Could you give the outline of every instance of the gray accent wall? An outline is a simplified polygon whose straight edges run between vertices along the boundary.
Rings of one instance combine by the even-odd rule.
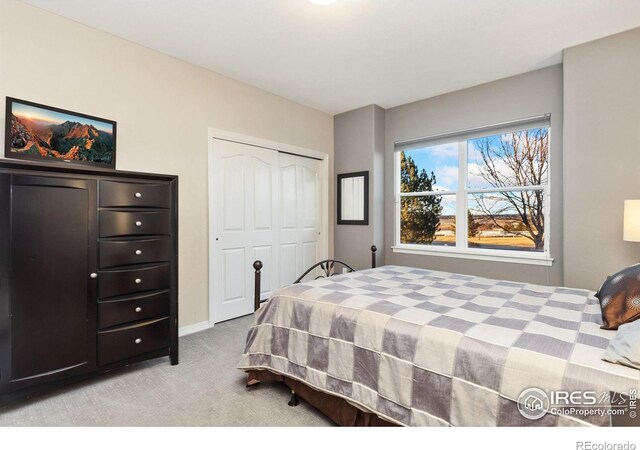
[[[557,65],[546,68],[386,110],[385,153],[385,263],[410,266],[510,280],[541,284],[562,285],[563,278],[562,197],[563,144],[562,65]],[[393,252],[395,222],[393,190],[394,176],[394,146],[395,142],[490,125],[547,114],[551,114],[550,179],[551,186],[550,249],[553,262],[551,267],[523,264],[483,261],[449,257],[404,254]],[[336,161],[342,151],[335,140]],[[338,251],[338,238],[336,233],[336,254]]]
[[[384,261],[384,205],[385,201],[384,178],[384,145],[385,111],[375,104],[358,109],[334,116],[335,178],[333,182],[337,184],[337,174],[365,171],[369,171],[369,225],[335,225],[334,237],[335,241],[334,252],[335,258],[347,262],[356,270],[371,267],[370,245],[376,245],[379,249],[377,256],[379,261]]]
[[[567,286],[597,289],[606,276],[640,260],[640,244],[622,241],[623,203],[625,199],[640,199],[640,28],[564,50],[564,108],[565,114],[564,169],[564,187],[565,201],[563,234],[565,260],[564,281]]]

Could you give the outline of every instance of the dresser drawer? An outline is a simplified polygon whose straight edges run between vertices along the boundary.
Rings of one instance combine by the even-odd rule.
[[[157,293],[144,295],[140,295],[122,300],[103,302],[98,303],[98,323],[100,329],[112,327],[131,322],[150,319],[169,315],[170,309],[170,295],[169,290]]]
[[[112,211],[103,211],[100,211],[99,225],[100,227],[100,237],[105,237],[147,235],[169,235],[171,231],[171,224],[169,211],[134,212]]]
[[[126,182],[101,181],[99,185],[99,207],[143,207],[166,208],[170,208],[170,184],[164,184],[124,183]]]
[[[170,267],[168,264],[149,268],[125,270],[115,270],[99,271],[98,288],[100,298],[105,298],[144,291],[167,289],[170,287]]]
[[[101,241],[99,245],[99,254],[100,268],[137,264],[169,261],[171,256],[171,242],[170,238],[158,238],[154,239],[133,240],[125,241]]]
[[[102,331],[98,333],[98,357],[100,365],[104,365],[114,362],[126,359],[164,348],[169,347],[169,318],[166,318],[106,331]]]

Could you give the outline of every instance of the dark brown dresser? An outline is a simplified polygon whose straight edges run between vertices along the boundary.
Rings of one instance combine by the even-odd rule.
[[[178,364],[178,336],[177,177],[173,176],[0,160],[0,402],[152,358],[169,356],[172,364]]]

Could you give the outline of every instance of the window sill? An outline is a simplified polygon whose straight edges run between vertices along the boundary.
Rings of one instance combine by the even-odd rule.
[[[513,254],[517,251],[491,250],[481,249],[465,250],[452,247],[442,247],[426,248],[420,245],[412,245],[402,244],[402,245],[391,246],[394,253],[400,253],[444,257],[478,260],[545,266],[552,266],[554,260],[544,253],[534,254],[529,253],[525,254]]]

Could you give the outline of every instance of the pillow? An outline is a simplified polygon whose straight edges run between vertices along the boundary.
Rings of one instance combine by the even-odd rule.
[[[630,323],[621,325],[615,337],[610,342],[602,359],[609,362],[620,364],[633,368],[640,369],[640,320]]]
[[[595,295],[599,299],[602,313],[603,324],[600,328],[614,330],[624,323],[630,322],[640,318],[640,264],[635,264],[607,278],[603,284]]]

